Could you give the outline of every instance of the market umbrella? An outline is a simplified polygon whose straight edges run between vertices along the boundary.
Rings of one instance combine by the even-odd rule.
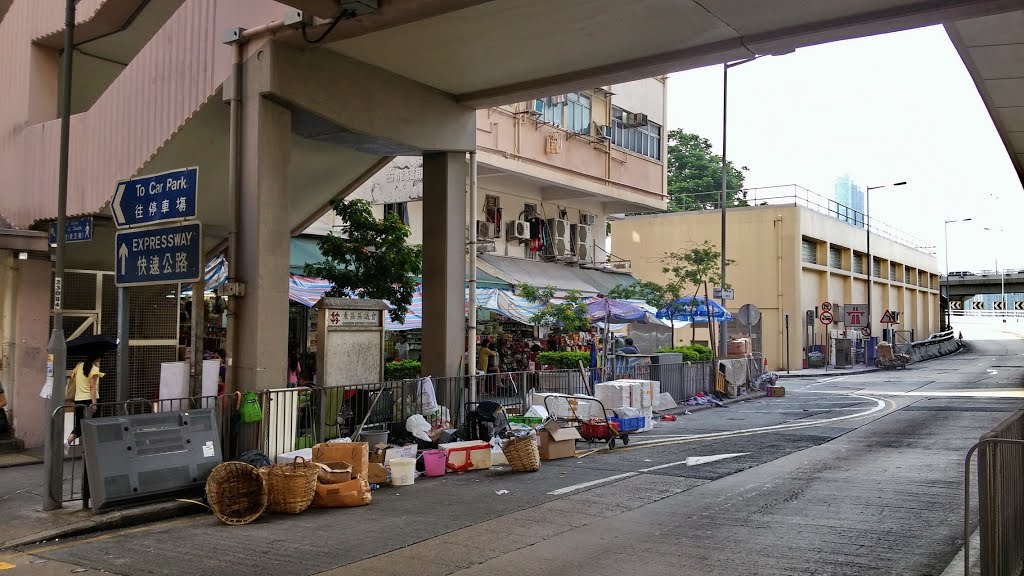
[[[694,322],[701,323],[706,322],[710,319],[716,321],[730,321],[734,317],[718,303],[699,296],[683,296],[658,311],[656,315],[657,319],[667,319],[675,321]]]
[[[591,321],[607,323],[647,323],[647,312],[642,308],[624,301],[599,296],[587,300],[588,316]]]
[[[114,349],[117,347],[117,339],[115,338],[103,335],[82,335],[67,342],[67,354],[88,356],[94,354],[101,355]]]

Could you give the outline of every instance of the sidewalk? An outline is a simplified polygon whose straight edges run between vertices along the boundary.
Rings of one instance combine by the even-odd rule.
[[[43,511],[42,481],[44,470],[40,460],[39,463],[0,468],[0,518],[4,518],[0,526],[0,550],[51,540],[118,528],[204,511],[200,506],[174,501],[157,503],[99,513],[82,509],[81,502],[69,502],[61,509],[53,511]],[[20,454],[30,457],[39,456],[38,451],[29,451]]]
[[[780,379],[789,378],[818,377],[840,376],[871,373],[882,370],[877,367],[868,367],[861,365],[846,368],[838,368],[834,367],[824,368],[812,368],[793,370],[790,374],[783,371],[775,371]]]

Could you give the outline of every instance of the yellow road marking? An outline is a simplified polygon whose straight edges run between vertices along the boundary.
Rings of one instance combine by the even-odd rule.
[[[16,565],[4,562],[0,562],[0,571],[5,570],[11,569],[16,567]]]

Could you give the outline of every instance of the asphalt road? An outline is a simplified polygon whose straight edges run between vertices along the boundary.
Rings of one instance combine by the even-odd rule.
[[[578,458],[546,462],[535,475],[493,471],[422,480],[414,486],[379,490],[371,506],[356,509],[312,510],[298,516],[268,516],[249,526],[226,527],[209,516],[192,517],[43,546],[3,557],[13,575],[65,574],[80,568],[126,575],[237,574],[425,575],[626,574],[774,575],[805,574],[906,574],[939,576],[961,547],[962,461],[967,448],[982,434],[1010,415],[1024,400],[1024,329],[1014,325],[976,325],[961,328],[973,346],[968,352],[919,364],[905,371],[787,380],[785,398],[765,398],[694,413],[635,437],[629,447],[580,453]]]

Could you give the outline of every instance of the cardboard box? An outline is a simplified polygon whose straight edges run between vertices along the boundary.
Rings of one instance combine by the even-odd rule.
[[[447,451],[447,470],[457,472],[462,472],[470,470],[488,469],[492,466],[490,444],[482,441],[466,441],[452,443],[440,444],[438,447]]]
[[[351,507],[371,504],[372,496],[367,480],[357,479],[340,484],[318,485],[314,494],[313,505],[320,507]]]
[[[550,393],[544,393],[534,392],[531,401],[531,407],[538,407],[537,413],[543,412],[546,415],[550,409],[550,416],[557,418],[567,419],[576,418],[585,420],[592,416],[598,415],[590,413],[597,408],[591,406],[592,402],[587,401],[574,398],[567,398]],[[546,403],[545,400],[549,396],[556,396]]]
[[[542,460],[552,460],[573,457],[576,451],[576,440],[582,438],[574,427],[559,427],[558,423],[553,421],[539,431],[540,449],[540,456]]]
[[[385,465],[381,463],[369,463],[367,471],[367,482],[375,484],[386,484],[389,480],[388,471]]]
[[[771,397],[781,397],[785,396],[785,388],[782,386],[767,386],[765,389],[766,396]]]
[[[357,476],[366,481],[368,477],[369,451],[368,444],[363,442],[355,443],[324,443],[316,444],[312,450],[313,462],[345,462],[351,465],[353,477]]]

